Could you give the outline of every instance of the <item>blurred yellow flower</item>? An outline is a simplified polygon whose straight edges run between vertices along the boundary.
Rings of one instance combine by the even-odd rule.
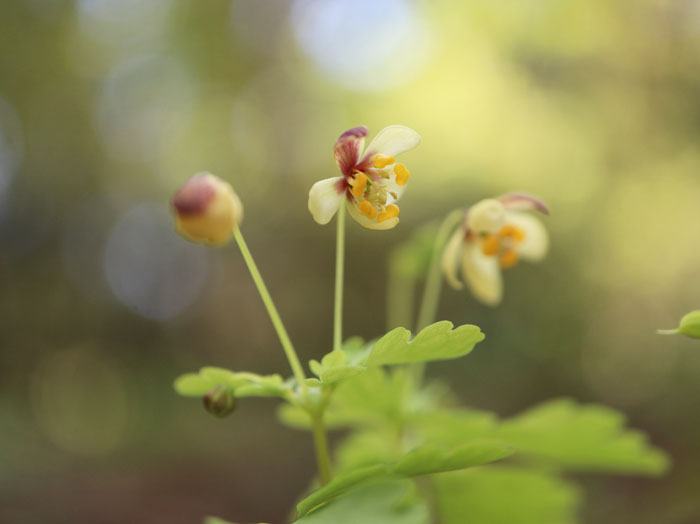
[[[460,289],[464,286],[458,275],[460,268],[463,281],[478,300],[488,305],[495,306],[501,302],[503,294],[502,270],[515,266],[519,260],[539,261],[546,255],[549,243],[548,234],[540,220],[524,211],[539,211],[548,215],[549,210],[545,203],[533,196],[519,193],[511,193],[495,199],[485,199],[468,209],[462,222],[447,243],[442,255],[442,270],[448,283],[455,289]]]
[[[310,190],[308,207],[315,221],[322,225],[328,223],[338,210],[343,198],[347,198],[349,214],[360,224],[369,229],[384,230],[393,228],[399,223],[399,208],[395,203],[400,197],[410,176],[408,168],[404,164],[395,162],[395,156],[418,146],[422,138],[413,130],[405,126],[393,125],[382,129],[364,151],[364,143],[369,131],[363,126],[353,128],[340,135],[334,149],[334,157],[342,176],[325,179],[315,183]]]
[[[175,228],[177,232],[192,242],[201,243],[216,246],[228,242],[243,218],[243,208],[242,203],[230,184],[210,173],[203,172],[193,176],[177,191],[171,202],[175,218]]]

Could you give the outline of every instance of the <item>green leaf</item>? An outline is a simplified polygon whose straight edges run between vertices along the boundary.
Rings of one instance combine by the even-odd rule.
[[[368,368],[361,366],[348,365],[324,370],[321,376],[321,382],[328,384],[332,384],[351,378],[364,372]]]
[[[482,524],[573,524],[581,496],[575,487],[554,476],[532,470],[496,466],[494,467],[473,469],[439,475],[433,478],[436,496],[436,503],[442,524],[463,524],[467,523]]]
[[[309,362],[309,367],[313,373],[317,375],[323,384],[333,384],[362,373],[366,370],[366,367],[349,363],[344,349],[340,349],[332,351],[324,356],[320,363],[314,359]]]
[[[179,376],[174,383],[174,388],[179,395],[190,397],[201,397],[207,393],[213,386],[198,374],[193,373],[190,373]]]
[[[392,472],[404,476],[410,477],[467,468],[500,460],[514,454],[514,449],[497,442],[466,443],[455,449],[448,451],[443,450],[431,445],[420,446],[400,459],[392,468]]]
[[[475,466],[499,460],[511,454],[512,450],[499,443],[484,443],[465,444],[453,450],[441,450],[432,446],[421,446],[408,453],[392,464],[374,464],[338,475],[328,484],[313,492],[297,505],[298,515],[302,516],[322,504],[344,493],[354,487],[372,480],[381,480],[389,478],[411,477],[447,471]]]
[[[339,475],[326,485],[313,492],[297,504],[297,510],[299,517],[301,517],[320,505],[346,492],[359,484],[371,479],[386,478],[390,471],[390,467],[385,464],[375,464],[346,473],[343,475]]]
[[[190,373],[182,375],[175,380],[174,387],[179,394],[190,397],[202,397],[211,390],[220,386],[224,386],[238,398],[254,396],[268,397],[273,396],[284,397],[290,392],[290,388],[278,374],[263,376],[248,372],[234,372],[223,368],[213,367],[202,367],[198,374]]]
[[[624,416],[610,408],[598,405],[580,405],[569,399],[559,399],[544,403],[502,423],[495,434],[498,438],[515,446],[519,451],[549,465],[572,471],[656,475],[666,472],[669,466],[669,459],[664,452],[649,445],[646,437],[641,431],[626,429]]]
[[[214,385],[224,384],[228,385],[235,377],[236,374],[232,371],[222,368],[209,366],[211,367],[204,367],[200,369],[199,374],[203,379]]]
[[[416,498],[414,488],[409,481],[387,481],[358,487],[350,491],[342,497],[300,518],[297,522],[301,524],[428,524],[430,519],[427,505],[422,501]]]
[[[285,384],[281,376],[277,374],[262,376],[255,375],[248,378],[248,384],[236,388],[234,393],[237,398],[256,396],[263,397],[285,397],[290,391],[288,385]]]
[[[467,354],[473,349],[474,345],[484,339],[484,335],[477,326],[469,325],[460,326],[453,330],[453,323],[446,321],[442,321],[432,324],[421,331],[410,341],[411,332],[403,328],[396,328],[385,335],[375,343],[369,355],[362,364],[369,366],[375,366],[397,364],[413,363],[456,358]]]
[[[360,375],[339,383],[325,412],[325,424],[329,429],[355,425],[368,426],[393,426],[402,421],[405,416],[402,411],[405,404],[405,397],[409,394],[411,387],[411,374],[403,368],[388,370],[378,367],[372,367]],[[300,429],[311,429],[309,416],[302,410],[291,406],[283,405],[277,410],[281,423]]]
[[[374,429],[352,433],[342,441],[338,445],[334,451],[334,470],[337,474],[367,466],[373,464],[394,462],[400,458],[401,450],[396,444],[396,429],[387,427],[380,430]]]

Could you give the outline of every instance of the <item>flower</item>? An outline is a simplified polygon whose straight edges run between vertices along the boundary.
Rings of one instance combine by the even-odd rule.
[[[213,245],[221,245],[229,241],[235,229],[241,222],[243,215],[242,203],[230,184],[210,173],[202,172],[191,177],[176,193],[171,202],[172,207],[175,217],[175,228],[177,232],[192,242]]]
[[[336,213],[344,197],[347,198],[349,214],[360,224],[368,229],[384,230],[393,228],[399,223],[399,208],[395,203],[400,197],[410,176],[408,168],[404,164],[395,162],[395,156],[416,147],[421,141],[420,136],[410,128],[398,125],[392,125],[381,130],[363,152],[363,146],[369,130],[363,126],[352,128],[341,135],[334,146],[334,158],[342,176],[325,179],[317,182],[312,186],[309,195],[308,207],[315,221],[323,225],[328,223]]]
[[[474,296],[480,301],[488,305],[494,306],[500,303],[503,293],[503,284],[501,270],[515,266],[519,260],[539,261],[546,255],[549,242],[547,232],[540,220],[524,211],[539,211],[547,215],[549,211],[545,203],[531,195],[520,193],[510,193],[494,199],[484,199],[467,210],[464,219],[447,243],[442,256],[442,269],[448,283],[455,289],[461,289],[463,285],[458,276],[458,268],[461,267],[462,278]]]

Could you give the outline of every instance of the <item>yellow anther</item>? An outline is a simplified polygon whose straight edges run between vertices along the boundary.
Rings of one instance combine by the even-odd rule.
[[[368,178],[363,172],[358,172],[352,182],[352,192],[353,196],[358,197],[364,194],[367,184]]]
[[[374,157],[374,161],[373,163],[374,167],[380,169],[385,167],[394,163],[394,157],[390,155],[379,154]]]
[[[509,224],[505,224],[498,233],[500,237],[509,237],[519,242],[525,239],[525,232],[521,229],[516,226]]]
[[[501,268],[506,269],[510,268],[516,265],[519,259],[518,255],[515,250],[507,250],[501,255],[499,259]]]
[[[482,253],[487,256],[490,256],[498,254],[500,247],[500,240],[498,236],[494,235],[488,235],[483,239],[482,248]]]
[[[403,163],[399,163],[394,166],[394,171],[396,175],[396,183],[401,186],[406,184],[410,176],[410,173],[407,167]]]
[[[400,211],[398,206],[394,205],[395,204],[391,204],[386,207],[384,211],[377,216],[377,222],[382,222],[394,218],[398,216]]]
[[[370,219],[374,219],[377,215],[377,210],[368,200],[363,200],[359,202],[358,206],[360,213]]]

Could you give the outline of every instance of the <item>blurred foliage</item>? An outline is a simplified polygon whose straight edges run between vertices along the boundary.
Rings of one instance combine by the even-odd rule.
[[[243,229],[294,341],[307,360],[329,352],[333,259],[333,229],[317,227],[305,211],[310,183],[335,171],[330,151],[339,133],[361,123],[375,131],[392,122],[411,126],[423,135],[423,146],[407,156],[413,176],[402,206],[401,225],[390,234],[349,227],[345,332],[369,339],[403,322],[384,318],[388,249],[405,241],[414,229],[481,198],[520,188],[542,196],[551,206],[552,254],[542,265],[511,270],[503,307],[487,311],[464,294],[445,291],[439,317],[480,326],[488,338],[464,361],[432,364],[429,373],[451,383],[471,406],[506,416],[558,394],[617,407],[673,456],[675,469],[664,481],[587,479],[582,521],[686,524],[699,520],[700,423],[694,415],[700,390],[700,361],[693,339],[656,337],[653,332],[698,307],[700,156],[700,6],[697,0],[538,0],[534,2],[367,0],[172,1],[30,0],[0,3],[0,171],[0,315],[0,521],[33,523],[163,521],[175,524],[199,522],[203,514],[232,515],[243,521],[283,521],[311,475],[312,451],[304,434],[275,428],[272,407],[263,400],[241,399],[234,415],[223,422],[209,417],[195,402],[185,406],[171,391],[172,378],[208,363],[267,374],[286,370],[283,354],[238,253],[233,249],[202,252],[172,234],[166,205],[173,189],[195,172],[208,169],[232,182],[247,209]],[[531,510],[565,521],[567,501],[577,498],[565,489]],[[481,471],[444,474],[446,488],[477,494]],[[489,472],[483,482],[503,482],[517,491],[518,474]],[[517,501],[502,505],[505,521]],[[323,3],[338,7],[335,19]]]

